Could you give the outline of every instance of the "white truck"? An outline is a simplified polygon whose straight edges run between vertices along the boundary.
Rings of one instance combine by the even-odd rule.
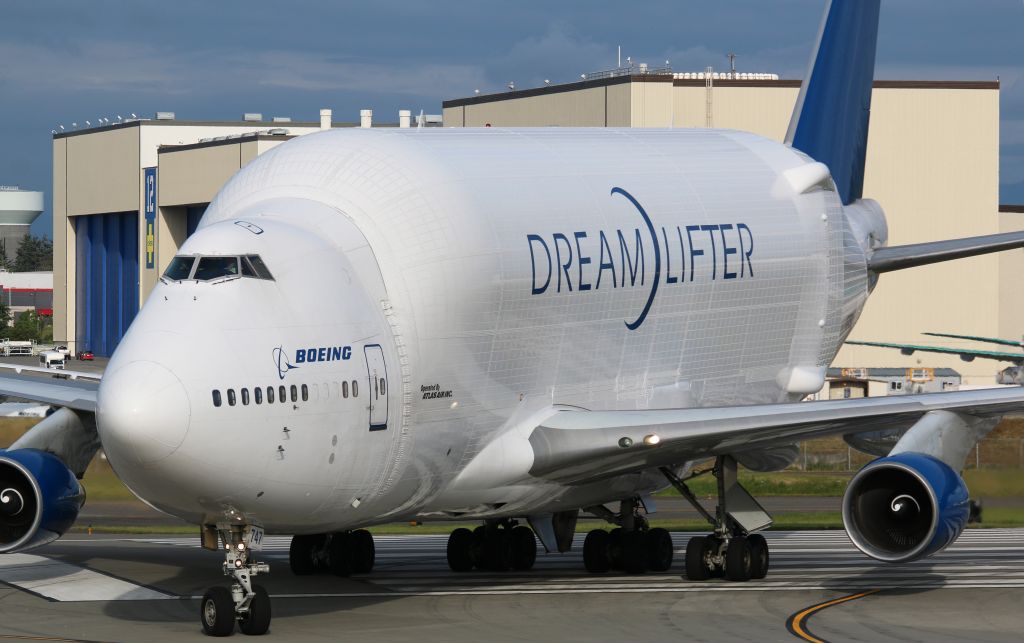
[[[54,350],[46,351],[39,354],[39,360],[40,366],[50,369],[61,370],[65,370],[65,362],[66,356],[61,352]]]
[[[0,345],[0,351],[4,356],[19,355],[31,355],[33,351],[33,341],[21,341],[5,339]]]

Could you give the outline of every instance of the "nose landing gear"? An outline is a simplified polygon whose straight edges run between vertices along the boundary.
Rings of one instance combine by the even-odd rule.
[[[224,548],[223,573],[234,581],[230,589],[220,586],[211,588],[204,594],[200,607],[200,618],[204,633],[211,636],[228,636],[232,634],[236,620],[244,635],[262,635],[268,631],[271,619],[271,607],[269,595],[264,588],[251,580],[256,574],[269,572],[269,564],[250,561],[250,552],[262,549],[263,529],[252,525],[231,525],[222,527],[218,525],[217,532]]]

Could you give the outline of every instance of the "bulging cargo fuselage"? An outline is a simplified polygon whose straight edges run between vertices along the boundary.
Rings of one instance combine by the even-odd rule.
[[[297,138],[254,160],[224,187],[178,255],[185,258],[158,284],[112,358],[100,389],[98,419],[103,444],[116,471],[135,493],[162,510],[202,524],[243,516],[276,531],[318,533],[415,516],[494,516],[556,511],[649,492],[663,485],[663,477],[642,471],[574,488],[532,477],[492,484],[479,475],[460,479],[467,466],[501,433],[535,425],[560,407],[600,410],[698,407],[793,401],[820,387],[826,368],[851,329],[870,290],[865,251],[885,241],[884,217],[868,202],[844,208],[822,166],[789,147],[746,133],[719,130],[487,129],[451,131],[335,131]]]

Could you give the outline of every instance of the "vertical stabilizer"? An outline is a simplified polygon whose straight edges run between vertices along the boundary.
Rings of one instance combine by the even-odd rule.
[[[787,143],[828,166],[845,205],[862,197],[867,137],[880,5],[880,0],[828,0],[815,47],[791,120],[786,138]]]

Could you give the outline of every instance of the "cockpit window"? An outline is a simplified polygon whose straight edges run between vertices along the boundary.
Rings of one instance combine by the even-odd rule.
[[[190,279],[201,281],[208,281],[238,277],[242,277],[274,281],[273,277],[260,256],[256,255],[240,256],[175,256],[161,278],[170,281],[179,281]]]
[[[259,255],[248,255],[246,258],[254,270],[258,278],[268,280],[274,280],[271,274]]]
[[[234,277],[239,276],[239,263],[237,257],[200,257],[198,265],[196,269],[194,279],[201,281],[205,281],[228,277]]]
[[[185,256],[177,256],[172,259],[163,276],[169,280],[178,281],[188,279],[191,273],[195,261],[195,257]]]

